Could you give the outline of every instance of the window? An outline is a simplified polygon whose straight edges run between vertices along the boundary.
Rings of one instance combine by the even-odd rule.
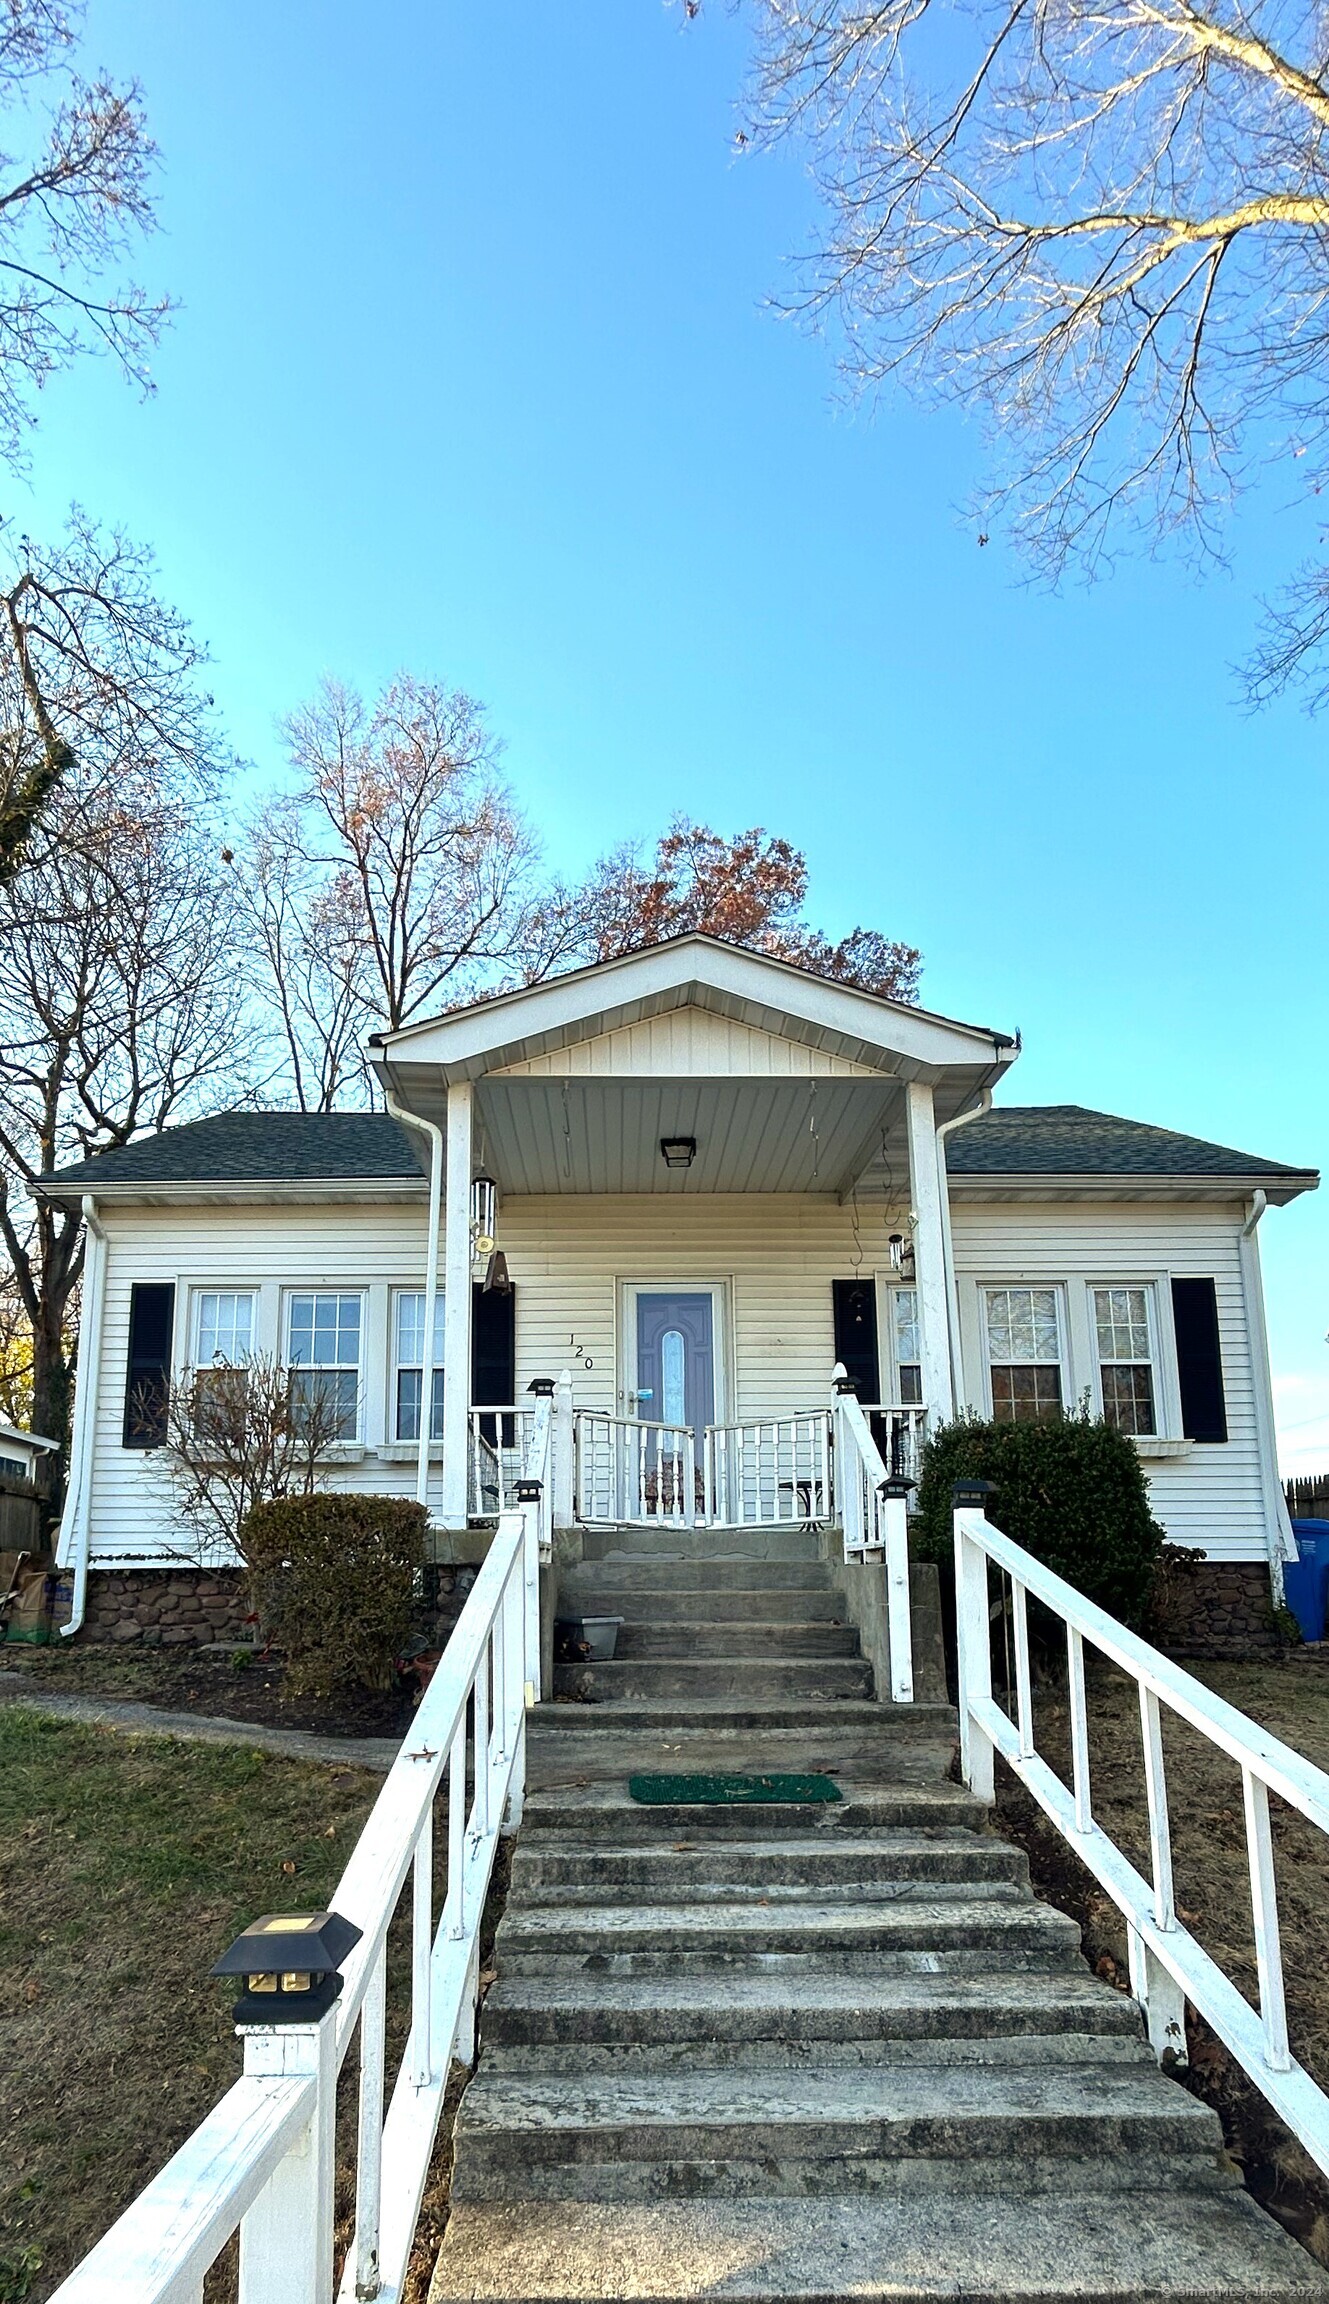
[[[424,1354],[425,1316],[425,1292],[401,1292],[395,1298],[395,1431],[398,1441],[419,1440]],[[430,1431],[431,1439],[441,1438],[443,1426],[443,1368],[444,1298],[441,1292],[436,1296]]]
[[[890,1293],[890,1328],[896,1386],[895,1399],[902,1405],[922,1405],[923,1397],[920,1345],[919,1341],[917,1293],[916,1289],[896,1287]]]
[[[1061,1328],[1057,1289],[1014,1287],[985,1290],[985,1321],[994,1418],[998,1420],[1048,1422],[1063,1413]]]
[[[292,1399],[296,1406],[330,1411],[332,1440],[354,1440],[358,1433],[359,1380],[363,1299],[359,1293],[301,1292],[289,1297],[288,1324],[288,1360],[291,1371]]]
[[[1111,1287],[1092,1290],[1094,1320],[1104,1420],[1128,1435],[1153,1435],[1157,1430],[1148,1289],[1141,1287]]]
[[[244,1365],[250,1358],[253,1346],[254,1296],[249,1292],[225,1291],[204,1291],[196,1295],[196,1368],[203,1369],[217,1365],[232,1367]]]

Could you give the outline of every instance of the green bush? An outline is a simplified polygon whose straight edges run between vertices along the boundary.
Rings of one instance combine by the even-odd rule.
[[[390,1688],[395,1663],[409,1636],[414,1580],[424,1560],[428,1515],[418,1502],[387,1496],[320,1493],[259,1502],[249,1511],[240,1534],[251,1597],[265,1637],[283,1651],[292,1693],[330,1696],[353,1687]]]
[[[1002,1532],[1122,1622],[1139,1630],[1148,1625],[1165,1536],[1150,1512],[1146,1480],[1136,1451],[1128,1437],[1084,1412],[1046,1423],[986,1421],[965,1417],[939,1429],[925,1447],[917,1496],[919,1553],[945,1563],[953,1557],[952,1483],[977,1476],[994,1483],[996,1493],[988,1499],[988,1515]]]

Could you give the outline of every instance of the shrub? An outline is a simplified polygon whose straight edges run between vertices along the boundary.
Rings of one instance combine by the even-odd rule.
[[[251,1596],[264,1632],[285,1654],[289,1688],[299,1695],[332,1695],[353,1687],[385,1690],[409,1635],[414,1579],[424,1560],[428,1515],[421,1504],[396,1497],[323,1493],[260,1502],[248,1513],[241,1536]]]
[[[1147,1485],[1138,1455],[1128,1437],[1084,1411],[1048,1423],[990,1422],[964,1417],[938,1430],[924,1449],[917,1499],[920,1555],[945,1563],[953,1557],[952,1486],[956,1479],[980,1477],[995,1483],[988,1513],[1000,1530],[1119,1620],[1139,1630],[1148,1624],[1165,1533],[1150,1513]]]

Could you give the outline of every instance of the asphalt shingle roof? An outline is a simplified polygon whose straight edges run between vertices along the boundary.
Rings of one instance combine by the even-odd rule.
[[[180,1125],[59,1171],[42,1181],[69,1191],[116,1185],[283,1184],[421,1180],[423,1165],[408,1131],[387,1114],[310,1114],[245,1110]],[[1314,1172],[1075,1105],[1002,1107],[960,1129],[946,1141],[948,1171],[958,1178],[1044,1175],[1211,1179],[1269,1176],[1308,1179]]]
[[[946,1142],[947,1171],[956,1176],[1047,1175],[1232,1178],[1260,1175],[1304,1176],[1312,1172],[1169,1130],[1074,1105],[1001,1107],[956,1131]]]

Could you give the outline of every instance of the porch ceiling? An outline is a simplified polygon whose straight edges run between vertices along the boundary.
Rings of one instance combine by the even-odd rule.
[[[808,1080],[687,1078],[612,1079],[489,1078],[476,1085],[477,1160],[509,1194],[596,1193],[827,1193],[845,1192],[871,1167],[896,1179],[903,1197],[908,1197],[903,1088],[896,1081],[847,1079]],[[693,1136],[698,1144],[695,1161],[688,1171],[666,1169],[658,1146],[665,1136]],[[888,1161],[882,1169],[883,1133]]]

